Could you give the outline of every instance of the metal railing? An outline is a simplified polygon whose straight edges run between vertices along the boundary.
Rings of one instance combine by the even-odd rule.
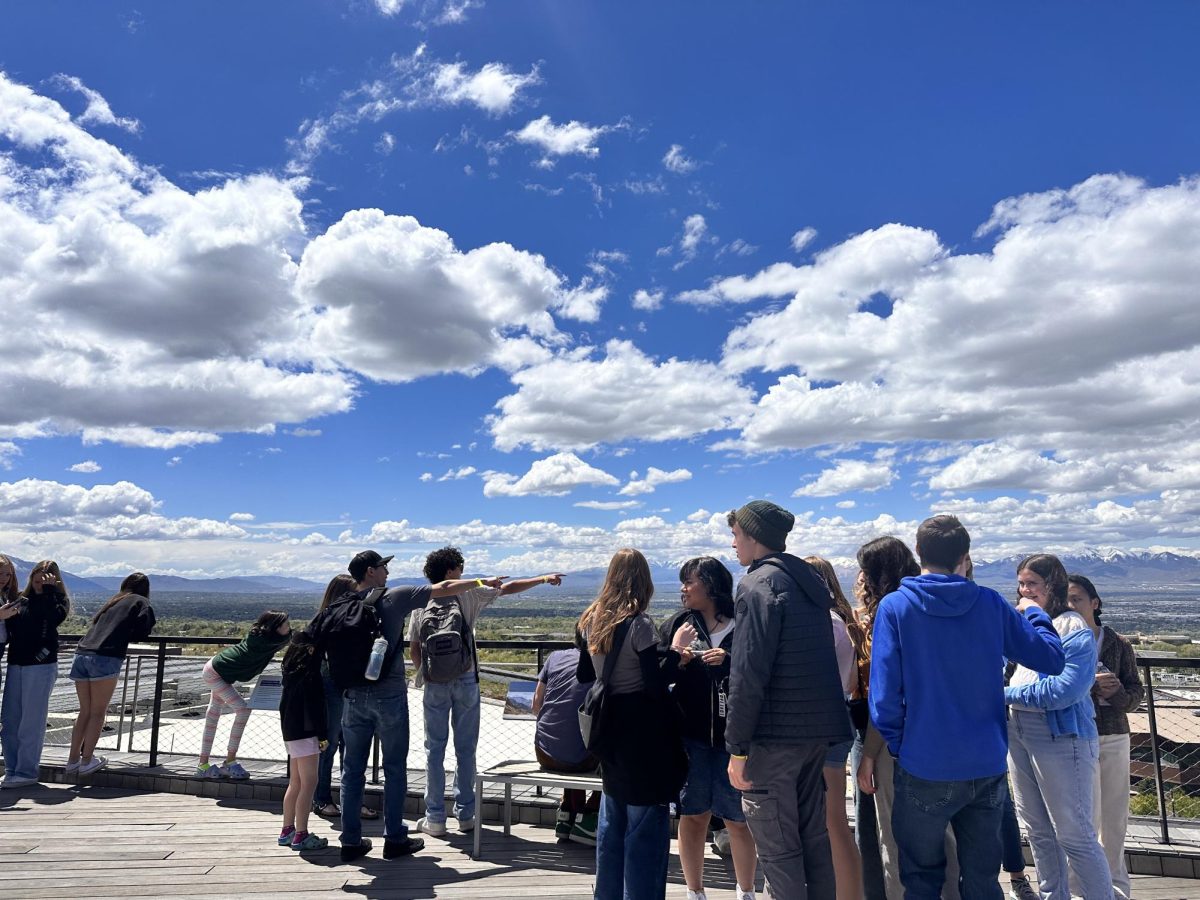
[[[1200,659],[1142,655],[1137,661],[1147,693],[1144,703],[1130,715],[1131,731],[1130,793],[1132,814],[1155,823],[1161,843],[1200,843]],[[196,754],[209,692],[200,675],[203,665],[218,648],[236,643],[236,638],[166,636],[149,638],[128,656],[121,684],[109,709],[117,718],[116,728],[104,734],[99,748],[147,755],[148,766],[157,766],[164,752],[175,756]],[[498,702],[511,680],[534,680],[551,651],[571,647],[569,642],[540,640],[478,640],[484,696],[493,696],[481,728],[478,755],[481,768],[487,759],[528,758],[532,756],[532,722],[502,722]],[[286,759],[277,719],[269,715],[250,720],[238,757],[247,760],[282,761]],[[67,744],[77,705],[65,672],[71,663],[68,649],[60,653],[60,674],[48,729],[47,744]],[[423,754],[418,703],[410,703],[411,728],[410,753]],[[453,745],[447,748],[446,772],[453,766]],[[375,748],[372,780],[378,782],[378,752]],[[224,750],[219,732],[213,751]],[[277,660],[265,672],[278,674]],[[79,637],[63,636],[64,645]]]
[[[218,649],[236,643],[239,638],[221,637],[154,636],[131,648],[109,708],[109,719],[116,717],[115,728],[107,724],[97,749],[146,755],[148,767],[159,766],[161,756],[198,756],[209,692],[201,674],[204,665]],[[511,680],[534,680],[551,651],[572,647],[569,642],[540,640],[479,640],[481,688],[488,704],[484,717],[491,725],[480,730],[479,751],[480,759],[532,757],[532,722],[501,722],[503,697]],[[78,708],[73,687],[64,677],[71,663],[70,647],[80,636],[64,634],[60,654],[60,675],[51,704],[47,738],[47,745],[67,745]],[[276,714],[252,716],[240,741],[239,760],[285,762],[286,756]],[[423,754],[420,723],[421,703],[410,702],[411,729],[410,754]],[[213,760],[222,760],[231,716],[222,716],[212,748]],[[378,742],[372,756],[372,781],[379,783]],[[279,675],[278,657],[266,669],[263,675]],[[453,742],[447,750],[446,771],[454,765]],[[250,694],[250,685],[237,686],[243,695]]]
[[[1145,701],[1138,711],[1131,713],[1131,783],[1137,783],[1131,793],[1131,806],[1134,813],[1144,812],[1147,781],[1147,768],[1152,767],[1154,806],[1161,843],[1172,844],[1171,823],[1181,824],[1188,820],[1200,821],[1200,658],[1142,656],[1137,660],[1146,692]],[[1147,721],[1142,729],[1142,716]]]

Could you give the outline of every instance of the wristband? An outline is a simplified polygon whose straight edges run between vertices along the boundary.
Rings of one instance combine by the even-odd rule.
[[[550,582],[550,576],[543,576],[541,580],[543,584],[546,584]]]
[[[484,587],[484,583],[482,579],[478,577],[475,581],[477,586],[480,587]]]
[[[743,761],[749,758],[745,755],[730,754],[732,760],[733,759],[741,760]]]

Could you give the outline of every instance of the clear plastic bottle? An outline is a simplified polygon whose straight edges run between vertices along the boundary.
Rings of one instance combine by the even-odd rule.
[[[385,637],[381,636],[374,641],[365,673],[366,680],[375,681],[379,679],[388,649],[389,643]]]

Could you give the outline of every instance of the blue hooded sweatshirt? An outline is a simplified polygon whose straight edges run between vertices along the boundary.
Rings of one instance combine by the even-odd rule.
[[[1007,733],[1003,671],[1007,658],[1036,671],[1056,675],[1064,669],[1064,649],[1049,616],[1035,606],[1021,614],[993,590],[956,575],[924,574],[903,579],[900,588],[882,599],[874,622],[869,699],[871,719],[902,767],[914,776],[933,781],[957,781],[998,776],[1007,770]]]

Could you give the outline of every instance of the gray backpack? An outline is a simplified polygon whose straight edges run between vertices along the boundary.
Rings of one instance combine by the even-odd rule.
[[[450,683],[477,667],[474,642],[459,600],[454,596],[430,599],[422,613],[418,633],[421,649],[423,678],[430,683]]]

